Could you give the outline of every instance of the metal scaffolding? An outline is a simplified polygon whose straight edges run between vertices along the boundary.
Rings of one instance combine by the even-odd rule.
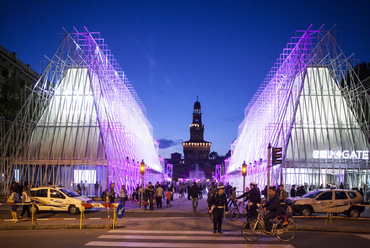
[[[152,134],[152,127],[146,118],[144,106],[98,32],[90,32],[86,29],[82,32],[65,33],[62,42],[34,87],[30,96],[23,107],[6,136],[1,142],[1,194],[7,194],[13,182],[19,181],[37,186],[46,184],[61,185],[75,190],[79,182],[86,187],[85,195],[99,196],[103,189],[108,189],[111,182],[116,183],[116,193],[123,183],[130,192],[140,183],[139,170],[139,162],[145,160],[147,171],[145,176],[146,180],[163,180],[164,163],[159,160],[157,143]]]
[[[298,31],[284,50],[260,87],[255,94],[245,110],[245,118],[239,127],[238,137],[232,146],[232,155],[227,165],[227,174],[223,180],[237,182],[235,186],[241,187],[241,166],[245,160],[249,165],[247,180],[256,182],[262,187],[267,184],[267,149],[269,142],[274,147],[283,147],[283,164],[272,168],[271,185],[284,184],[289,188],[294,184],[305,185],[309,188],[315,188],[328,185],[339,185],[341,181],[348,187],[363,187],[370,181],[369,174],[369,162],[370,98],[353,69],[348,58],[344,54],[337,42],[333,30],[326,30],[322,27],[316,31],[310,27],[304,31]]]

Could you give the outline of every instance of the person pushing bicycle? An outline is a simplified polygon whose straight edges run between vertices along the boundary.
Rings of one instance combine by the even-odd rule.
[[[261,196],[259,191],[257,187],[256,188],[256,183],[252,182],[250,184],[250,189],[248,195],[248,201],[249,199],[248,205],[247,218],[250,219],[256,219],[258,215],[257,208],[257,204],[260,204],[261,202]]]
[[[265,205],[264,203],[263,207],[265,211],[268,210],[269,212],[264,216],[265,232],[265,233],[270,234],[271,234],[271,225],[270,220],[275,218],[279,216],[281,213],[281,207],[279,198],[277,194],[276,193],[276,188],[272,187],[270,187],[269,190],[269,200]]]

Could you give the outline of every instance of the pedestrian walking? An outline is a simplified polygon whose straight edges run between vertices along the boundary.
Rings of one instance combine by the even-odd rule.
[[[77,192],[80,196],[81,194],[81,190],[82,192],[80,184],[77,184]]]
[[[162,208],[162,203],[163,191],[163,187],[162,189],[161,185],[158,185],[157,189],[156,187],[156,198],[157,208]]]
[[[23,189],[22,196],[22,203],[24,204],[23,207],[21,214],[19,218],[20,219],[22,219],[25,212],[27,212],[28,219],[29,218],[31,218],[30,206],[31,200],[30,189],[29,191],[28,185],[25,185]]]
[[[210,201],[211,206],[211,210],[213,214],[213,233],[216,233],[218,230],[218,233],[222,233],[222,220],[224,216],[224,214],[228,212],[227,200],[226,195],[224,192],[226,187],[222,185],[217,188],[218,192],[212,195],[212,197]]]
[[[283,185],[279,185],[278,190],[278,195],[280,202],[283,202],[288,198],[288,194],[286,190],[285,190]]]
[[[237,206],[236,202],[237,203],[236,191],[236,187],[233,187],[232,190],[231,195],[229,199],[228,205],[231,207],[232,204],[235,208]]]
[[[170,207],[171,207],[171,201],[172,193],[169,188],[168,190],[167,188],[166,197],[166,202],[167,208]]]
[[[115,188],[114,190],[115,184],[113,183],[111,183],[109,194],[109,205],[113,203],[114,203],[115,199],[115,193],[116,195],[115,190]]]
[[[172,183],[170,187],[171,195],[171,201],[173,201],[173,197],[175,190],[174,184]]]
[[[18,220],[17,215],[17,211],[18,205],[15,204],[20,203],[20,197],[17,191],[18,191],[17,186],[16,186],[12,188],[12,191],[8,198],[7,202],[10,203],[16,203],[13,205],[11,205],[11,212],[13,221],[15,224]]]
[[[196,183],[197,182],[193,182],[193,186],[189,188],[189,195],[191,196],[192,202],[193,212],[196,213],[197,213],[198,201],[199,193],[199,189]]]
[[[125,202],[126,202],[128,198],[127,191],[125,185],[122,185],[121,189],[120,190],[120,203],[124,205],[125,207]]]
[[[290,193],[291,198],[292,197],[296,197],[296,192],[295,185],[292,185],[292,187]]]
[[[150,210],[152,210],[153,212],[154,208],[153,201],[154,191],[154,187],[150,181],[149,184],[147,186],[146,190],[149,201],[150,206]]]

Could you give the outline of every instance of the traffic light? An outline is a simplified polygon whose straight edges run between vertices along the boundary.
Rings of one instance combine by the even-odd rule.
[[[247,166],[244,160],[244,163],[242,165],[242,175],[245,176],[246,176],[247,172]]]
[[[281,157],[282,159],[282,148],[274,148],[273,146],[272,151],[272,165],[274,165],[281,164],[282,162]]]
[[[145,164],[143,160],[142,161],[140,167],[140,174],[144,174],[145,170]]]

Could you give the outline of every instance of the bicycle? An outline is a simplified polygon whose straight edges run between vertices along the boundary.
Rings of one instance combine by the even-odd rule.
[[[234,221],[239,217],[240,211],[239,209],[241,208],[242,209],[242,213],[247,213],[247,211],[243,203],[244,202],[238,201],[237,202],[237,206],[235,207],[230,211],[229,218],[232,221]]]
[[[272,224],[271,235],[275,235],[280,241],[286,242],[292,240],[295,236],[297,230],[297,226],[292,219],[288,219],[287,223],[285,223],[281,216],[279,216],[271,220]],[[257,219],[249,219],[243,224],[241,229],[241,233],[244,239],[251,242],[257,241],[261,237],[265,227],[263,219],[264,211],[260,207]]]

